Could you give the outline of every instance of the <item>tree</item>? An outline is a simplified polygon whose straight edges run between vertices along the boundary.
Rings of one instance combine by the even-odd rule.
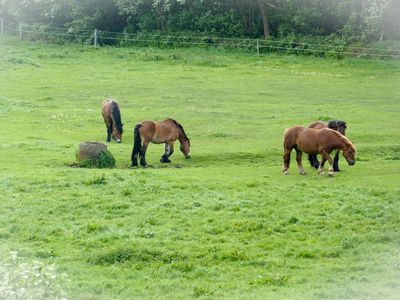
[[[379,36],[379,41],[383,40],[385,32],[385,20],[388,13],[388,9],[390,6],[390,0],[372,0],[369,2],[369,6],[367,10],[367,15],[366,19],[370,35],[375,36],[375,37]]]
[[[265,0],[257,0],[257,2],[261,12],[263,22],[263,26],[264,38],[267,39],[270,37],[269,19],[268,17],[269,7],[276,8],[276,6]]]

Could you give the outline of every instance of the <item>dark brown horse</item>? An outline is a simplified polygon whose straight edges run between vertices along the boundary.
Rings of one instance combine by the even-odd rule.
[[[325,123],[321,121],[315,122],[309,125],[310,126],[307,127],[316,129],[329,128],[337,131],[344,135],[347,127],[346,122],[339,120],[332,120],[327,123]],[[310,154],[309,153],[308,158],[310,162],[310,165],[317,169],[318,169],[319,165],[319,162],[316,154]],[[334,157],[333,164],[333,168],[335,172],[339,172],[340,171],[338,163],[339,159],[339,152],[341,151],[337,150],[335,155]]]
[[[172,162],[168,159],[174,151],[174,142],[178,139],[180,143],[180,149],[186,158],[190,158],[190,140],[187,136],[182,126],[176,121],[172,119],[168,119],[161,122],[150,121],[146,121],[136,124],[134,131],[134,144],[131,157],[132,165],[130,166],[137,166],[138,164],[137,158],[140,156],[140,162],[141,166],[146,166],[147,164],[145,157],[147,148],[149,143],[160,144],[165,143],[165,152],[162,156],[160,161],[163,163],[167,163]]]
[[[322,158],[318,170],[319,174],[323,174],[323,167],[326,160],[330,163],[329,175],[333,175],[334,172],[332,159],[329,154],[335,149],[342,150],[343,155],[350,166],[355,165],[355,156],[356,150],[352,143],[343,135],[337,131],[328,128],[318,129],[309,128],[301,126],[295,126],[285,130],[284,137],[284,165],[282,171],[287,176],[290,163],[290,155],[292,150],[295,149],[296,153],[296,159],[300,174],[305,175],[306,174],[302,165],[302,152],[309,154],[321,154]]]
[[[117,101],[112,99],[108,99],[103,102],[101,111],[106,125],[107,131],[107,136],[106,141],[110,143],[111,137],[118,143],[122,142],[123,124],[121,120],[121,115],[118,103]]]

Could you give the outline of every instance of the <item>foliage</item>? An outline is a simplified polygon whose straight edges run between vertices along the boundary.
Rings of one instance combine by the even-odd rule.
[[[62,299],[66,300],[66,293],[63,286],[66,282],[67,276],[65,273],[59,274],[55,264],[50,265],[46,265],[36,260],[31,263],[27,262],[23,258],[19,257],[17,252],[13,251],[11,254],[11,258],[0,262],[0,299],[7,299]]]
[[[329,36],[333,34],[343,36],[352,41],[359,40],[366,42],[381,40],[400,39],[399,25],[400,2],[395,0],[340,0],[336,1],[324,0],[219,0],[215,1],[205,0],[62,0],[0,0],[0,15],[8,19],[30,24],[38,23],[53,26],[60,26],[74,30],[91,30],[95,29],[114,32],[147,32],[167,34],[188,33],[194,34],[199,33],[216,36],[260,38],[265,35],[265,21],[272,37],[281,38],[290,35],[316,35]]]

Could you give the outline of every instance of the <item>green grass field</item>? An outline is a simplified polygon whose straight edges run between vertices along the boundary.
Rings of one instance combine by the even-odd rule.
[[[396,299],[400,292],[400,185],[400,61],[349,59],[339,60],[291,56],[260,56],[203,49],[95,48],[79,46],[59,46],[21,42],[0,37],[0,248],[2,288],[21,289],[31,281],[16,271],[37,264],[56,267],[52,274],[40,273],[37,278],[50,278],[44,294],[72,299],[345,299]],[[332,177],[318,175],[302,157],[308,176],[299,176],[293,153],[289,177],[282,175],[282,138],[285,128],[298,124],[306,125],[320,119],[340,119],[348,122],[347,136],[358,149],[357,165],[349,168],[342,156],[340,162],[341,172]],[[185,160],[177,148],[169,165],[159,163],[163,145],[150,145],[147,153],[148,168],[129,169],[134,125],[144,119],[162,120],[169,117],[179,120],[192,140],[192,160]],[[116,98],[120,103],[125,130],[122,144],[110,143],[108,147],[118,161],[116,169],[87,169],[69,167],[81,141],[105,141],[106,131],[100,112],[101,102],[108,97]],[[12,273],[14,283],[3,280]],[[16,251],[19,257],[11,259],[11,251]]]

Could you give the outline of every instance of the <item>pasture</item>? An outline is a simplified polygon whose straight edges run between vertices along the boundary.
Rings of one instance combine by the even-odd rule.
[[[212,49],[94,48],[78,46],[60,46],[21,42],[0,37],[0,166],[0,274],[13,273],[11,250],[19,255],[14,264],[31,264],[37,261],[46,266],[55,264],[52,286],[60,283],[67,299],[340,299],[396,299],[400,291],[399,181],[400,157],[400,63],[396,61],[349,59],[340,60],[290,56],[257,56],[253,54],[229,53]],[[341,155],[339,164],[342,170],[332,178],[318,175],[302,155],[307,176],[299,176],[293,152],[289,176],[282,175],[283,151],[282,142],[284,129],[295,124],[306,125],[321,119],[340,119],[348,122],[347,136],[357,146],[358,154],[355,166],[349,167]],[[134,125],[141,120],[162,120],[169,117],[179,120],[191,140],[191,160],[185,160],[177,145],[170,164],[159,163],[164,145],[150,145],[147,152],[148,168],[129,169]],[[118,100],[125,125],[121,144],[111,142],[108,147],[118,161],[115,169],[88,169],[71,167],[79,143],[83,141],[105,141],[107,132],[100,113],[101,102],[109,96]]]

